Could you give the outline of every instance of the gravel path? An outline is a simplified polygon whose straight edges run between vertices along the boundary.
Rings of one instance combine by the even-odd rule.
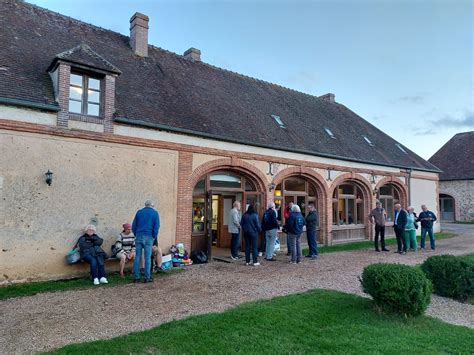
[[[286,256],[279,256],[279,261],[255,267],[217,262],[204,265],[196,265],[183,272],[150,284],[133,284],[108,288],[99,287],[92,289],[40,294],[35,296],[0,301],[0,353],[19,353],[48,350],[68,344],[118,336],[134,331],[148,329],[162,323],[196,314],[223,311],[240,303],[300,292],[315,288],[332,289],[364,296],[359,286],[358,277],[366,265],[376,262],[402,262],[408,264],[421,263],[427,256],[445,253],[457,255],[474,251],[474,225],[471,229],[462,230],[456,238],[438,241],[436,252],[416,252],[402,256],[392,253],[376,253],[371,250],[322,254],[319,260],[306,260],[300,265],[289,265]],[[453,324],[457,324],[474,328],[474,306],[434,295],[427,314]],[[138,320],[133,317],[133,311],[125,313],[121,307],[129,302],[131,309],[147,309]]]

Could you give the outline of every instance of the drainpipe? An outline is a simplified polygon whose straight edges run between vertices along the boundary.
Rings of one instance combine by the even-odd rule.
[[[411,176],[413,169],[411,168],[406,169],[406,170],[408,174],[408,179],[407,183],[408,187],[408,206],[411,206]]]

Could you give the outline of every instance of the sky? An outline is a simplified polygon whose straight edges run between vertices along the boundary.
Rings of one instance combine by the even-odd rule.
[[[456,133],[474,130],[474,7],[472,0],[378,0],[290,1],[249,0],[215,1],[169,0],[27,0],[32,3],[98,26],[128,35],[130,17],[137,11],[150,16],[149,43],[181,55],[190,47],[200,48],[203,62],[317,96],[330,92],[336,94],[336,101],[344,105],[427,160]]]

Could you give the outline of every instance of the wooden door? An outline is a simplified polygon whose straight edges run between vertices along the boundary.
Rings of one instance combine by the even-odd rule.
[[[231,244],[231,237],[232,239],[231,233],[228,232],[228,226],[230,222],[230,213],[232,206],[235,201],[236,197],[234,196],[220,196],[219,205],[219,237],[217,246],[221,248],[230,248]]]
[[[213,236],[212,231],[212,199],[212,191],[208,191],[206,197],[206,216],[207,242],[207,250],[208,260],[211,261],[212,247],[212,240]]]

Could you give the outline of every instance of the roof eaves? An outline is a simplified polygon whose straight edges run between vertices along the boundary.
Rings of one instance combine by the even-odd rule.
[[[29,101],[27,100],[14,99],[10,98],[0,97],[0,104],[2,104],[16,106],[29,108],[38,109],[55,112],[61,111],[59,105],[48,104]]]
[[[260,144],[253,141],[248,141],[217,135],[180,128],[156,123],[151,123],[146,121],[126,118],[127,117],[115,117],[114,122],[138,126],[177,133],[217,140],[232,143],[250,145],[265,148],[310,155],[347,161],[381,166],[404,169],[411,169],[419,171],[438,173],[442,172],[438,169],[430,169],[400,165],[396,165],[347,157],[342,156],[299,149],[291,149],[291,148],[267,144]]]

